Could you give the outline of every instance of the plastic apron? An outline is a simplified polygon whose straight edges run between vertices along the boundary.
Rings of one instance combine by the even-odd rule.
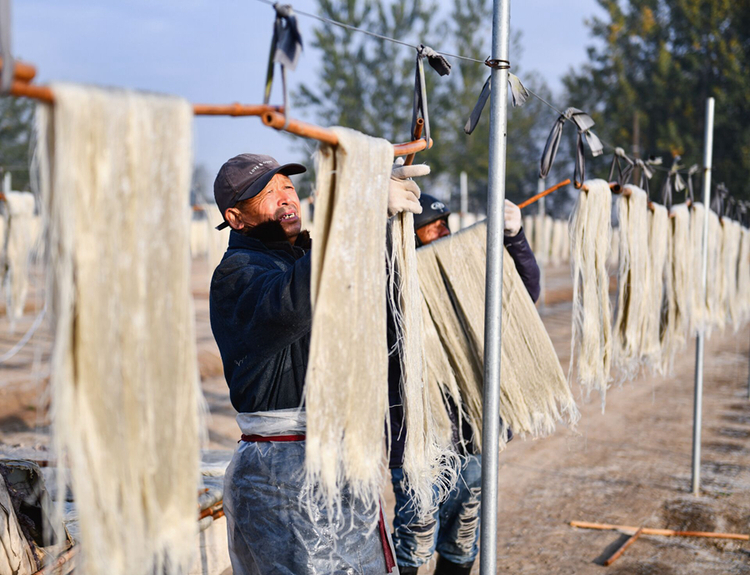
[[[224,509],[227,521],[230,556],[234,575],[278,574],[287,575],[398,575],[392,544],[381,506],[367,508],[344,489],[340,516],[330,521],[325,509],[300,501],[305,474],[305,440],[274,441],[273,437],[305,434],[306,413],[297,409],[238,414],[237,420],[243,435],[265,437],[262,441],[241,441],[227,470],[224,489]]]

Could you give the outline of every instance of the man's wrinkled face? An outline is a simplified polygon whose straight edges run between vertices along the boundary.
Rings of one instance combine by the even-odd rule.
[[[254,227],[270,220],[279,221],[289,240],[292,244],[301,231],[300,208],[300,202],[293,184],[289,177],[277,173],[262,191],[254,197],[240,203],[237,207],[228,209],[226,216],[232,228],[239,230],[250,227]]]
[[[449,227],[448,229],[447,221],[444,219],[439,219],[416,230],[416,233],[422,245],[427,245],[436,240],[451,234]]]

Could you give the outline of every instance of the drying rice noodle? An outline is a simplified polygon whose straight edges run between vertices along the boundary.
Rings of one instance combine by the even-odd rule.
[[[707,293],[708,287],[704,288],[701,283],[703,264],[702,254],[703,250],[703,233],[705,210],[703,203],[692,203],[690,220],[691,252],[693,260],[693,282],[691,315],[691,333],[695,335],[707,328],[708,315],[707,308]]]
[[[665,275],[669,245],[670,229],[669,215],[666,207],[653,203],[648,211],[648,250],[647,263],[649,267],[649,281],[644,300],[641,305],[647,308],[642,343],[642,353],[645,361],[652,371],[659,373],[665,373],[662,343],[663,318],[669,305],[665,297],[669,295],[665,290]]]
[[[179,574],[187,571],[194,549],[199,463],[200,396],[192,299],[190,289],[190,183],[192,167],[192,105],[176,97],[66,84],[53,85],[55,107],[38,107],[37,155],[44,209],[49,225],[49,289],[54,338],[51,367],[53,437],[58,460],[67,462],[78,516],[83,557],[82,573],[101,575]],[[64,493],[63,473],[58,481],[58,493]]]
[[[738,296],[740,304],[741,321],[743,325],[747,323],[750,318],[750,229],[743,226],[741,233],[741,245],[738,266]]]
[[[438,399],[442,399],[442,394],[437,387],[431,387],[425,380],[426,370],[423,339],[424,328],[422,315],[423,301],[418,280],[413,214],[401,213],[393,218],[391,228],[391,247],[389,293],[389,303],[394,319],[401,370],[401,395],[403,399],[406,433],[404,449],[403,468],[406,480],[405,486],[419,514],[423,516],[433,512],[437,502],[443,500],[455,483],[457,475],[458,460],[452,445],[452,436],[446,436],[444,426],[445,408],[434,414],[432,396],[438,390]],[[438,490],[436,501],[435,494],[436,486]]]
[[[609,296],[609,277],[607,271],[607,261],[610,241],[611,191],[606,180],[588,180],[584,185],[588,191],[579,194],[571,219],[570,230],[571,264],[573,276],[573,297],[571,354],[569,378],[572,382],[575,378],[588,392],[595,389],[600,392],[603,408],[609,383],[612,357],[611,308]]]
[[[722,256],[724,283],[723,281],[724,293],[729,319],[734,329],[735,333],[739,330],[741,322],[741,306],[738,298],[737,279],[740,245],[742,233],[741,225],[737,222],[726,217],[722,221],[723,236],[722,247]]]
[[[578,419],[578,412],[554,348],[535,307],[509,255],[506,250],[503,275],[502,364],[500,415],[504,421],[501,431],[501,446],[506,443],[508,426],[520,436],[541,437],[552,432],[557,421],[564,419],[572,424]],[[443,345],[450,358],[456,358],[454,371],[461,389],[465,408],[476,428],[481,420],[481,413],[484,352],[484,303],[486,252],[486,224],[482,222],[450,237],[441,239],[419,250],[420,282]],[[446,300],[453,304],[435,315],[432,311],[445,305]],[[435,297],[436,290],[449,292]],[[467,374],[473,379],[464,379]]]
[[[725,291],[726,273],[722,256],[723,242],[723,230],[718,216],[713,210],[709,210],[708,243],[706,307],[707,334],[710,335],[712,328],[724,329],[728,315]]]
[[[565,221],[561,220],[553,220],[552,233],[550,252],[550,262],[555,266],[559,265],[563,260],[564,254],[563,255],[565,238],[568,236],[567,226]]]
[[[685,347],[690,332],[692,303],[694,285],[692,245],[690,241],[690,226],[691,210],[685,203],[672,206],[671,211],[669,239],[669,251],[666,270],[667,309],[664,330],[662,334],[662,366],[667,373],[671,373],[675,355]]]
[[[340,142],[336,148],[321,144],[317,157],[316,210],[313,234],[316,244],[312,252],[311,294],[313,307],[313,319],[305,391],[307,418],[306,449],[306,495],[309,501],[318,500],[332,513],[340,510],[342,488],[346,485],[354,497],[369,507],[377,503],[383,483],[385,466],[384,427],[388,414],[386,307],[386,251],[385,246],[388,190],[393,159],[393,146],[385,140],[372,138],[346,128],[333,128]],[[353,204],[361,207],[352,211]]]
[[[24,308],[28,294],[29,285],[30,259],[31,253],[38,235],[38,225],[34,216],[35,202],[34,197],[31,193],[10,191],[5,196],[5,212],[4,233],[1,245],[5,247],[2,251],[4,261],[0,261],[0,284],[5,286],[6,313],[10,321],[10,330],[14,330],[16,321],[24,316]]]
[[[615,321],[613,329],[614,339],[614,364],[623,378],[630,379],[636,376],[645,353],[643,346],[643,338],[647,331],[648,316],[652,307],[648,301],[650,281],[648,231],[648,198],[645,191],[635,186],[626,185],[617,203],[618,207],[620,238],[619,251],[618,294]]]

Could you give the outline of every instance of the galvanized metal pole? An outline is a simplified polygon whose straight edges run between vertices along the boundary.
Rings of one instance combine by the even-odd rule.
[[[704,216],[702,240],[702,259],[701,278],[702,302],[706,302],[707,278],[707,250],[709,213],[711,197],[711,179],[713,136],[715,98],[708,98],[706,104],[704,144],[704,157],[703,194]],[[695,496],[699,495],[700,487],[701,437],[702,413],[704,343],[704,329],[701,328],[697,334],[696,345],[695,379],[694,398],[694,414],[692,460],[692,491]]]
[[[482,446],[482,490],[480,575],[492,575],[496,574],[497,554],[499,440],[500,427],[499,418],[501,371],[502,298],[504,218],[506,159],[508,79],[507,62],[509,58],[510,16],[510,0],[493,0],[493,26],[491,59],[500,65],[491,70],[491,102],[489,160],[486,289],[485,312],[483,425]]]
[[[468,210],[468,186],[467,173],[463,170],[460,174],[460,215],[459,226],[462,230],[465,227],[466,217]]]
[[[538,202],[539,208],[539,220],[542,227],[542,231],[541,236],[542,240],[540,244],[542,253],[537,255],[537,261],[540,272],[540,287],[539,310],[543,311],[546,304],[546,262],[548,261],[550,248],[547,244],[546,225],[545,221],[546,211],[546,197],[542,197]],[[543,192],[545,188],[545,181],[539,177],[537,193]]]

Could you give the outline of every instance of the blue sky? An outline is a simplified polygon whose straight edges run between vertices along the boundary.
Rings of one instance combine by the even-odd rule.
[[[132,0],[128,2],[112,0],[16,0],[13,4],[13,43],[15,55],[38,66],[38,83],[62,80],[128,87],[177,94],[199,103],[260,103],[273,20],[273,9],[255,0]],[[523,69],[538,71],[554,91],[559,90],[561,75],[586,60],[585,48],[591,43],[584,20],[601,11],[594,0],[517,0],[512,5],[511,26],[523,34]],[[290,139],[263,126],[257,118],[197,118],[195,124],[195,159],[214,174],[226,159],[240,152],[270,153],[282,161],[296,158],[299,152]],[[313,84],[322,54],[308,48],[291,80],[292,86],[301,81]],[[314,21],[300,16],[303,38],[311,38]],[[314,0],[297,0],[291,3],[301,10],[315,12]]]

